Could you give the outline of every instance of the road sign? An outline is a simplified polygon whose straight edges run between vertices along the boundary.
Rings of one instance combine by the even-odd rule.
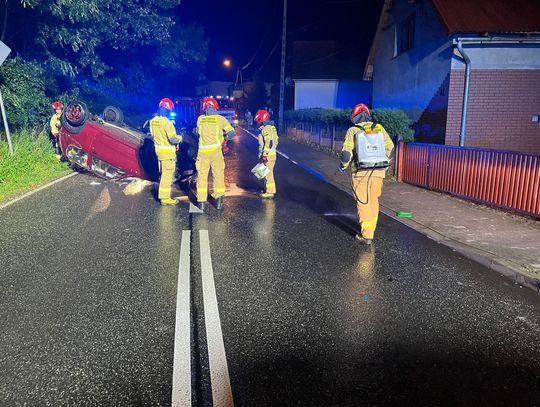
[[[0,41],[0,66],[4,62],[8,55],[10,54],[11,50],[7,45]]]
[[[0,94],[0,108],[5,129],[9,148],[11,155],[13,155],[13,148],[12,144],[8,125],[5,110],[1,93]],[[0,65],[2,65],[5,60],[12,50],[6,45],[0,41]]]

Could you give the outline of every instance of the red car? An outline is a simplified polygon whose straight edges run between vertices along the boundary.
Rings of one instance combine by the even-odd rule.
[[[73,102],[68,105],[61,118],[62,125],[59,136],[59,144],[63,154],[71,162],[102,177],[117,180],[129,177],[136,177],[156,182],[159,178],[158,163],[155,153],[152,139],[136,130],[121,124],[121,114],[110,109],[103,115],[110,123],[90,114],[85,104],[81,102]]]

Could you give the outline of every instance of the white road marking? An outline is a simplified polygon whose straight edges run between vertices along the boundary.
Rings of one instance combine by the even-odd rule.
[[[219,314],[212,265],[208,230],[199,230],[201,251],[200,251],[205,320],[209,362],[213,403],[214,407],[229,407],[234,406],[227,362]]]
[[[172,399],[172,406],[176,407],[191,406],[191,369],[190,336],[191,329],[190,318],[190,245],[191,231],[185,229],[182,233],[177,288],[176,313],[174,351],[173,374]]]
[[[276,153],[281,156],[291,161],[293,164],[298,165],[299,165],[299,163],[291,159],[290,157],[278,150],[276,150]],[[249,130],[242,128],[240,128],[250,135],[255,139],[258,140],[258,137],[254,134],[249,131]]]
[[[192,203],[190,201],[189,209],[189,213],[202,213],[204,212]]]
[[[55,184],[58,183],[78,174],[77,172],[73,172],[73,173],[58,179],[42,186],[23,195],[19,197],[0,205],[0,209],[4,209],[4,208],[13,204],[29,196],[34,194]]]

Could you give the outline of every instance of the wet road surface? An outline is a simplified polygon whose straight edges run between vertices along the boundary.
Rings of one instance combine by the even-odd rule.
[[[249,171],[256,162],[256,142],[247,134],[239,135],[227,160],[227,183],[231,186],[223,213],[210,206],[200,215],[185,201],[174,207],[161,207],[148,190],[136,196],[124,196],[123,186],[79,174],[0,211],[0,406],[17,405],[185,405],[185,399],[196,405],[248,405],[252,406],[303,405],[326,406],[431,405],[540,405],[540,297],[382,215],[373,247],[360,246],[353,238],[358,226],[353,198],[279,156],[276,176],[279,195],[273,200],[260,200],[256,194],[260,186]]]

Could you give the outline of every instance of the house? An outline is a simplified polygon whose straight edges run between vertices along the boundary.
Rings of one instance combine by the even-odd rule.
[[[540,152],[540,26],[540,1],[530,0],[393,0],[385,0],[377,30],[364,71],[364,79],[373,81],[373,107],[403,108],[414,122],[417,140],[432,143],[532,152]]]
[[[362,65],[356,58],[356,54],[334,41],[294,41],[293,48],[292,79],[294,83],[294,109],[315,108],[351,108],[356,104],[362,102],[371,104],[371,82],[362,80],[358,74],[358,68]]]

